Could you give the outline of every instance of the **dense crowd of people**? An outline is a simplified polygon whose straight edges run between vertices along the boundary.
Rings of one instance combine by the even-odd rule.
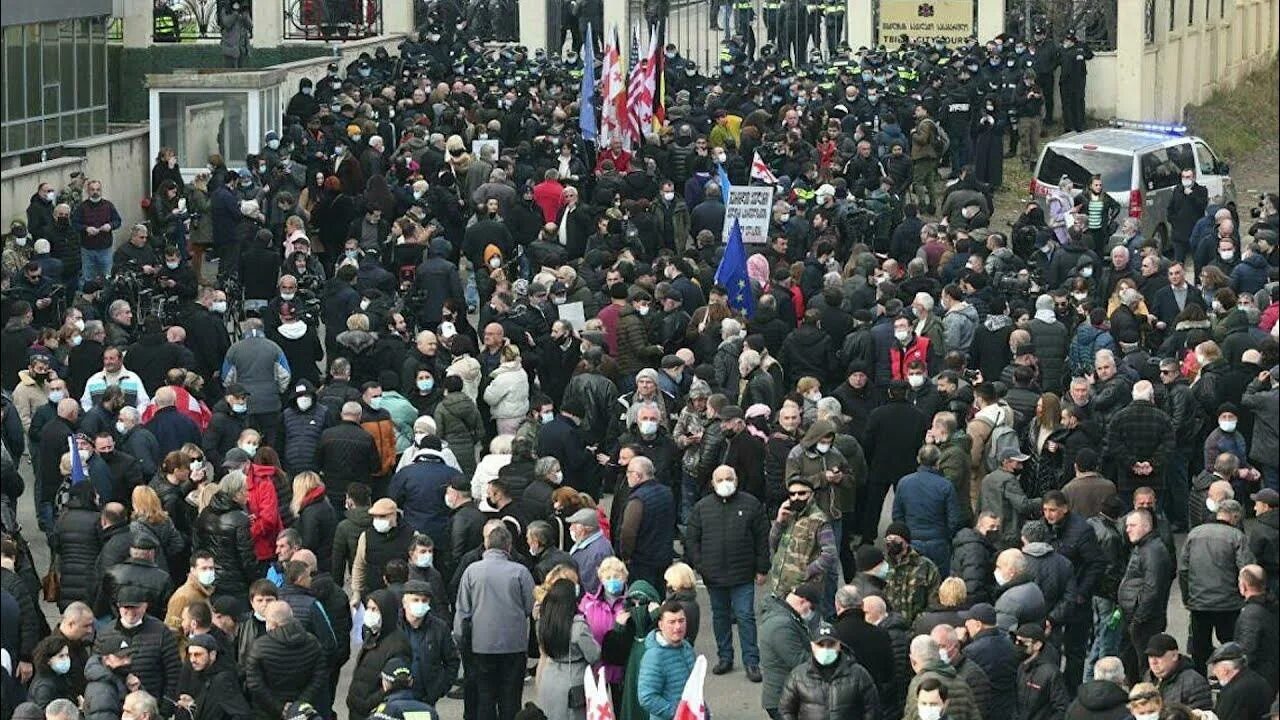
[[[42,182],[4,245],[2,520],[3,718],[424,718],[446,695],[461,699],[465,719],[585,718],[584,669],[600,669],[619,719],[671,720],[693,666],[701,616],[709,612],[716,654],[710,681],[741,668],[769,718],[980,719],[1275,717],[1279,615],[1277,198],[1267,194],[1251,223],[1186,171],[1170,202],[1171,246],[1144,237],[1095,178],[1064,178],[1059,190],[1072,206],[1058,225],[1033,201],[1002,231],[993,218],[1001,154],[1000,81],[1010,69],[1032,149],[1047,118],[1022,40],[858,52],[803,76],[784,59],[728,55],[710,78],[669,47],[667,124],[632,149],[616,138],[597,150],[579,135],[578,67],[511,48],[496,53],[435,24],[392,56],[383,49],[299,85],[280,128],[235,170],[216,154],[188,185],[167,148],[153,170],[147,222],[127,230],[99,180],[76,177],[62,190]],[[779,176],[766,244],[749,247],[741,287],[719,285],[726,211],[720,182],[745,183],[758,152]],[[1167,633],[1175,580],[1191,622],[1186,638]],[[51,564],[35,568],[28,542],[46,536]],[[39,527],[19,527],[18,506],[30,502]],[[936,168],[948,159],[956,171],[944,189]]]

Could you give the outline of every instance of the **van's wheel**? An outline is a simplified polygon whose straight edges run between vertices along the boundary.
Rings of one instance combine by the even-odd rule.
[[[1172,249],[1169,246],[1168,233],[1164,225],[1160,225],[1156,229],[1153,234],[1161,255],[1168,256]]]

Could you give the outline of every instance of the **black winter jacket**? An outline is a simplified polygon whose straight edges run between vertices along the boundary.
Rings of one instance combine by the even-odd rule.
[[[1180,655],[1177,664],[1166,678],[1161,679],[1154,676],[1149,670],[1143,673],[1142,680],[1156,685],[1163,698],[1165,705],[1182,704],[1190,708],[1200,710],[1211,710],[1213,706],[1211,689],[1206,678],[1195,669],[1191,658],[1185,655]]]
[[[1080,685],[1075,699],[1067,709],[1064,720],[1127,720],[1132,717],[1127,708],[1128,695],[1124,688],[1114,682],[1099,680],[1091,680]]]
[[[768,573],[770,561],[768,549],[769,524],[760,501],[749,493],[738,491],[726,499],[713,494],[700,499],[691,510],[685,535],[687,559],[701,574],[709,587],[730,587],[753,582],[755,575]]]
[[[834,385],[835,348],[829,335],[815,326],[803,325],[792,332],[784,343],[779,361],[785,369],[788,386],[793,386],[801,377],[810,376],[817,378],[824,388]]]
[[[783,720],[834,720],[846,718],[877,718],[880,713],[880,703],[877,689],[869,673],[851,657],[848,651],[844,651],[833,666],[825,667],[811,659],[793,669],[783,684],[778,710]]]
[[[1014,718],[1015,714],[1017,681],[1015,651],[1008,634],[1001,631],[997,628],[988,628],[979,632],[963,650],[964,656],[984,669],[990,684],[991,700],[989,706],[984,712],[984,717],[999,718]]]
[[[47,634],[47,626],[42,627],[43,618],[39,609],[39,601],[34,592],[18,574],[6,568],[0,568],[0,590],[12,596],[17,602],[20,613],[19,640],[16,644],[19,660],[30,662],[35,645]],[[6,641],[5,646],[10,647],[10,641]]]
[[[245,428],[245,416],[232,413],[227,401],[223,399],[218,401],[212,409],[212,418],[205,430],[202,446],[210,463],[216,468],[221,467],[224,455],[236,446],[239,436]]]
[[[51,551],[57,555],[61,584],[58,606],[62,610],[73,601],[93,603],[93,593],[97,580],[93,572],[101,548],[99,512],[88,508],[74,494],[57,519],[54,532],[50,534]]]
[[[327,496],[322,493],[306,502],[300,510],[293,527],[300,533],[303,546],[313,551],[317,559],[317,568],[321,571],[330,571],[333,552],[333,545],[338,524],[337,514]]]
[[[1075,583],[1075,597],[1067,599],[1073,606],[1074,615],[1070,615],[1071,619],[1082,620],[1088,617],[1091,610],[1091,600],[1106,570],[1107,565],[1098,545],[1096,536],[1084,517],[1070,511],[1062,521],[1050,526],[1055,536],[1053,544],[1058,553],[1070,561],[1074,571]]]
[[[997,550],[991,542],[977,533],[974,529],[966,527],[959,530],[953,538],[952,545],[951,574],[964,580],[967,592],[966,597],[970,603],[990,603],[994,601],[994,594],[992,588],[994,564]]]
[[[1059,670],[1059,656],[1056,650],[1047,644],[1036,658],[1024,662],[1018,667],[1017,676],[1018,682],[1017,697],[1018,717],[1022,720],[1056,720],[1062,716],[1071,700]]]
[[[1276,691],[1275,685],[1280,662],[1280,606],[1273,595],[1256,595],[1247,599],[1236,620],[1234,640],[1242,646],[1248,661],[1248,666],[1272,683],[1272,694]]]
[[[385,589],[376,591],[369,596],[382,613],[382,625],[376,632],[363,627],[363,644],[357,657],[346,702],[351,718],[367,717],[382,700],[381,670],[387,661],[394,658],[401,658],[412,661],[413,654],[407,638],[400,625],[400,607],[393,592]]]
[[[148,614],[159,619],[164,619],[169,599],[173,590],[168,572],[159,568],[154,561],[130,558],[107,569],[101,580],[101,585],[93,606],[96,617],[103,617],[114,613],[118,594],[122,588],[130,587],[139,590],[146,595],[148,606]]]
[[[1174,575],[1175,566],[1169,552],[1154,530],[1147,534],[1132,548],[1127,566],[1117,590],[1117,601],[1127,621],[1133,623],[1147,623],[1158,621],[1162,626],[1166,617],[1170,589]]]
[[[244,509],[220,492],[210,502],[194,523],[193,550],[206,550],[212,553],[218,568],[218,588],[221,593],[234,596],[244,596],[252,580],[258,578],[258,566],[250,530],[250,520]]]
[[[327,492],[331,498],[342,497],[349,482],[369,483],[371,477],[382,467],[378,449],[372,436],[357,423],[345,420],[323,431],[317,453],[317,465],[324,478]]]
[[[247,658],[241,660],[246,669],[246,686],[258,720],[275,720],[280,717],[286,704],[296,701],[308,702],[317,707],[327,707],[329,692],[326,688],[328,677],[328,663],[317,640],[296,621],[291,621],[281,627],[270,630],[253,642]]]
[[[893,647],[892,641],[888,632],[880,627],[867,623],[863,612],[860,608],[846,609],[836,617],[834,624],[837,636],[846,648],[854,648],[857,654],[858,662],[864,666],[870,674],[882,697],[886,697],[892,691],[895,681],[904,680],[896,676]]]
[[[323,404],[315,403],[307,412],[300,411],[293,403],[282,410],[280,421],[281,430],[276,434],[281,447],[277,447],[286,470],[292,474],[307,471],[319,471],[316,457],[322,432],[335,421],[336,416],[330,415],[328,408]]]
[[[141,680],[142,688],[157,698],[176,699],[179,677],[182,665],[174,635],[162,621],[147,614],[139,626],[132,629],[124,628],[118,619],[97,634],[108,647],[126,640],[132,651],[130,672]]]

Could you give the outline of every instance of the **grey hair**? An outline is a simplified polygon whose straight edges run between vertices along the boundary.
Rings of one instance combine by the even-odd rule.
[[[1120,658],[1113,656],[1107,656],[1099,659],[1095,664],[1093,676],[1095,680],[1110,682],[1123,687],[1126,679],[1124,667]]]
[[[67,606],[62,612],[61,619],[65,621],[74,621],[82,617],[93,615],[93,611],[86,603],[79,601],[74,601]]]
[[[64,720],[77,720],[81,717],[79,709],[75,703],[68,699],[64,698],[58,698],[51,701],[45,708],[44,713],[44,717],[49,718],[61,718]],[[152,702],[152,717],[156,717],[159,711],[155,709],[155,701],[150,695],[146,695]]]
[[[647,479],[651,479],[654,477],[655,469],[653,462],[648,458],[642,455],[633,458],[631,462],[636,464],[645,474]]]
[[[490,529],[484,540],[484,547],[487,549],[494,549],[506,551],[510,551],[512,544],[512,537],[510,531],[503,523]]]
[[[909,650],[910,658],[921,665],[938,662],[940,661],[939,645],[928,635],[917,635],[912,639]]]
[[[1101,349],[1095,352],[1095,365],[1103,360],[1108,360],[1114,363],[1116,359],[1114,353],[1109,349]]]
[[[118,415],[121,419],[136,423],[139,419],[139,413],[135,407],[126,405],[119,411]]]
[[[1219,500],[1217,515],[1224,515],[1230,518],[1234,522],[1238,520],[1243,514],[1243,508],[1239,501],[1232,499]]]
[[[727,318],[721,321],[721,339],[730,339],[738,336],[742,329],[741,323],[737,320],[733,318]]]
[[[551,475],[554,470],[560,468],[560,463],[557,458],[550,456],[545,456],[540,458],[535,462],[534,471],[535,477],[547,477]]]
[[[842,407],[840,402],[837,398],[831,397],[823,397],[816,403],[816,408],[819,418],[828,418],[842,416]]]
[[[99,320],[90,320],[85,322],[85,326],[82,335],[86,337],[105,333],[105,327],[103,322]]]
[[[856,585],[849,584],[844,585],[837,589],[834,599],[835,604],[843,608],[860,608],[862,604],[862,594]]]
[[[348,401],[341,406],[340,416],[344,418],[351,417],[359,418],[362,414],[362,409],[359,402],[354,401]]]
[[[539,544],[545,547],[550,547],[553,543],[552,527],[547,521],[537,520],[529,523],[527,533],[537,539]]]
[[[1000,558],[1004,558],[1013,572],[1013,576],[1010,580],[1025,576],[1028,565],[1027,557],[1023,553],[1021,549],[1015,548],[1010,548],[1000,553],[997,559],[997,564]]]
[[[111,302],[108,308],[108,316],[113,317],[118,313],[124,310],[128,310],[130,306],[128,301],[123,299],[116,299]],[[89,327],[86,323],[86,329]]]

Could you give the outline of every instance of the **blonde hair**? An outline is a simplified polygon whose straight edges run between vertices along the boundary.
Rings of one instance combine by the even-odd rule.
[[[194,503],[197,511],[197,515],[205,509],[220,490],[220,484],[213,482],[207,482],[194,491]]]
[[[165,511],[157,493],[147,485],[139,485],[134,488],[131,495],[132,518],[151,524],[161,523],[169,519],[167,512]]]
[[[965,584],[961,578],[955,577],[949,577],[940,584],[938,591],[938,597],[939,601],[944,607],[953,608],[958,607],[964,604],[967,598],[967,592]]]
[[[629,572],[624,562],[615,556],[610,556],[602,561],[599,566],[597,572],[597,576],[602,580],[608,577],[612,578],[616,577],[620,577],[625,580],[629,577]]]
[[[361,330],[368,331],[370,327],[369,317],[362,313],[354,313],[347,318],[346,325],[347,330],[352,331]]]
[[[820,380],[810,376],[806,376],[799,379],[796,384],[796,388],[801,394],[805,394],[810,390],[820,388]]]
[[[295,517],[299,515],[304,501],[307,495],[316,488],[323,488],[324,484],[318,474],[312,471],[299,472],[293,479],[292,486],[292,497],[290,506]]]
[[[692,568],[688,565],[682,562],[677,562],[668,567],[664,574],[664,580],[668,586],[673,590],[692,590],[696,585],[696,577]]]
[[[59,472],[61,476],[68,477],[71,475],[72,467],[72,460],[70,452],[66,452],[61,455],[59,463]]]

